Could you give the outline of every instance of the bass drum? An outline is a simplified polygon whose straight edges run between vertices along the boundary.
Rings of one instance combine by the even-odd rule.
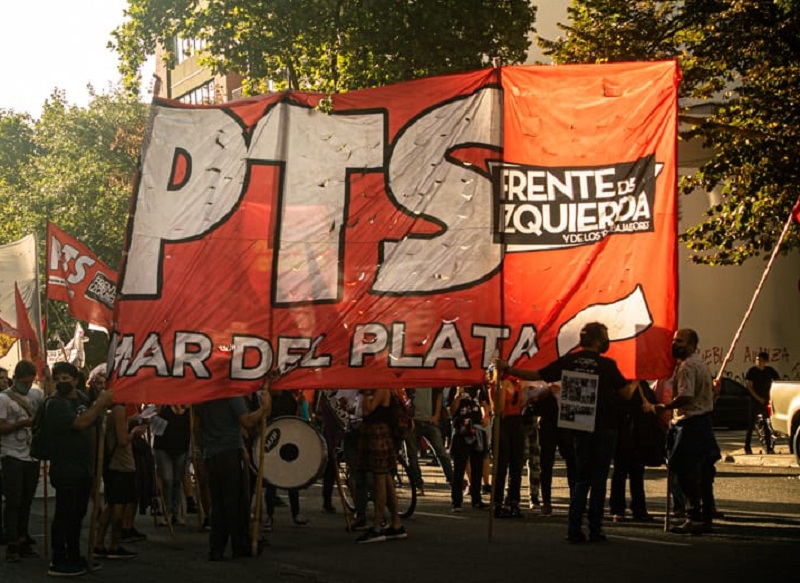
[[[323,475],[327,462],[327,446],[324,438],[317,429],[301,417],[288,416],[276,418],[267,424],[264,449],[265,461],[263,468],[263,478],[269,483],[280,489],[304,488],[312,484]],[[254,450],[253,461],[257,469],[260,462],[258,452]],[[254,448],[258,450],[258,440]]]

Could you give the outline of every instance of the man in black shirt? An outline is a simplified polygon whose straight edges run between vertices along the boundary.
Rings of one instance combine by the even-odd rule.
[[[746,374],[746,385],[751,397],[749,403],[749,420],[745,438],[745,454],[752,454],[751,439],[757,416],[760,412],[766,420],[770,416],[767,408],[769,397],[772,381],[780,379],[778,372],[772,367],[767,365],[769,358],[767,352],[760,352],[757,357],[755,366],[750,368]],[[765,424],[765,442],[768,454],[774,453],[772,447],[771,433],[767,424]]]
[[[616,443],[619,410],[623,400],[629,400],[637,386],[637,382],[628,382],[621,374],[615,361],[602,356],[609,348],[608,330],[604,324],[593,322],[585,325],[580,332],[580,349],[565,355],[539,371],[524,370],[513,368],[503,361],[496,361],[497,370],[526,380],[543,380],[550,383],[562,382],[562,393],[559,426],[570,426],[575,459],[575,481],[571,491],[568,525],[567,541],[573,543],[586,542],[586,537],[582,531],[582,515],[589,497],[588,521],[590,542],[601,542],[606,540],[602,527],[607,478]]]

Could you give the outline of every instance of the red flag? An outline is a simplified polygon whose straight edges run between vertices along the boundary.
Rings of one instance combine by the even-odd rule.
[[[48,223],[47,236],[47,298],[68,303],[69,313],[76,318],[110,330],[112,326],[114,303],[116,296],[117,273],[104,264],[90,249],[52,223]]]
[[[41,353],[37,334],[31,323],[29,312],[19,290],[19,286],[15,282],[15,298],[17,317],[17,336],[22,343],[22,348],[23,358],[28,359],[40,365],[41,357]]]
[[[670,62],[499,68],[425,79],[332,96],[333,116],[316,110],[321,95],[291,91],[205,108],[157,101],[128,227],[126,257],[115,308],[116,333],[112,338],[113,368],[109,372],[117,398],[126,402],[191,403],[256,390],[271,371],[285,372],[274,384],[275,389],[428,387],[480,383],[495,351],[520,368],[540,368],[577,346],[582,325],[595,320],[607,325],[612,342],[609,354],[628,378],[659,378],[671,374],[670,342],[677,324],[676,155],[678,69]]]

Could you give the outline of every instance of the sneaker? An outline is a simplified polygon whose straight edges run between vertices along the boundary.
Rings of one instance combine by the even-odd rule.
[[[477,501],[479,502],[473,502],[472,505],[473,508],[483,510],[489,508],[490,506],[489,504],[482,501]]]
[[[81,566],[86,569],[87,572],[94,572],[98,571],[102,569],[102,564],[94,560],[91,566],[90,566],[86,557],[80,557],[77,563],[80,567]]]
[[[510,510],[504,507],[496,507],[494,511],[494,517],[498,519],[504,519],[511,518]]]
[[[385,536],[386,540],[396,540],[403,539],[407,538],[407,533],[404,526],[397,527],[389,526],[380,532]]]
[[[21,556],[19,550],[19,548],[15,545],[9,544],[6,549],[6,553],[5,558],[6,562],[17,562],[21,560]]]
[[[713,526],[711,522],[704,521],[697,525],[697,534],[709,534],[713,532]]]
[[[356,539],[356,543],[361,544],[371,543],[376,542],[384,542],[387,540],[386,536],[383,532],[370,529],[363,533],[361,536]]]
[[[284,500],[278,496],[275,497],[274,506],[277,507],[286,507],[286,504]]]
[[[454,513],[461,513],[462,511],[462,507],[463,506],[454,504],[453,506],[452,504],[451,512]]]
[[[702,527],[701,523],[695,522],[689,519],[688,519],[680,525],[672,527],[669,531],[676,534],[687,534],[698,535],[702,534]]]
[[[543,504],[541,508],[540,512],[542,516],[551,516],[553,512],[552,507],[550,504]]]
[[[173,516],[172,519],[172,525],[186,525],[186,523],[185,519],[179,516]]]
[[[120,539],[120,542],[129,543],[133,543],[145,541],[147,540],[147,536],[134,528],[122,531]]]
[[[569,534],[565,537],[565,541],[574,544],[581,544],[587,542],[587,538],[583,532],[578,532],[573,534]]]
[[[647,523],[656,521],[652,515],[646,512],[642,514],[634,514],[632,520],[635,522],[642,522]]]
[[[325,504],[327,505],[323,505],[322,512],[325,513],[329,514],[333,514],[337,512],[336,508],[331,504]]]
[[[272,516],[267,516],[267,517],[262,528],[262,532],[269,533],[273,531],[273,525],[274,525]]]
[[[420,484],[416,486],[416,492],[417,496],[425,496],[425,493],[424,486]]]
[[[612,521],[615,523],[621,523],[626,521],[625,515],[623,514],[613,514],[612,517]]]
[[[105,547],[99,547],[95,546],[93,550],[93,555],[94,557],[103,558],[107,558],[108,554],[108,549]]]
[[[591,543],[598,543],[607,542],[607,537],[604,533],[600,532],[590,532],[588,541]]]
[[[162,516],[157,519],[156,524],[157,527],[165,527],[169,525],[169,522],[166,517]],[[123,541],[126,542],[131,542],[129,541]]]
[[[86,568],[79,564],[67,563],[51,563],[47,574],[51,576],[71,577],[84,575],[86,572]]]
[[[672,512],[672,517],[676,518],[677,519],[683,519],[687,516],[685,510],[679,509],[677,509]]]
[[[360,531],[366,529],[366,518],[360,517],[354,517],[350,524],[349,529],[345,529],[351,532]]]
[[[512,518],[523,518],[523,515],[520,508],[517,506],[512,506],[509,511],[509,517]]]
[[[293,524],[296,526],[304,526],[308,525],[309,521],[303,517],[299,515],[293,517]]]
[[[206,531],[210,531],[211,529],[210,522],[208,518],[205,518],[202,523],[202,529]]]
[[[538,498],[534,497],[530,499],[529,504],[529,509],[533,510],[540,507],[540,502]]]
[[[19,556],[22,558],[36,558],[41,557],[39,553],[28,545],[24,544],[19,547]]]
[[[109,549],[106,558],[115,560],[120,559],[132,559],[137,557],[138,553],[131,551],[129,551],[120,546],[116,549]]]

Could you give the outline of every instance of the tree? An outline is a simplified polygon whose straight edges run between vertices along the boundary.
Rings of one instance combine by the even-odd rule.
[[[45,261],[45,236],[47,221],[51,221],[84,243],[112,268],[117,268],[121,255],[128,212],[147,115],[147,107],[120,89],[112,93],[92,96],[87,108],[68,105],[62,92],[55,91],[45,103],[41,117],[35,121],[25,114],[0,111],[0,225],[0,244],[12,242],[31,232],[37,233],[40,243],[40,265]],[[71,338],[75,323],[66,316],[65,304],[50,302],[47,321]]]
[[[697,138],[714,153],[693,176],[682,178],[679,190],[686,195],[698,188],[709,190],[719,187],[723,200],[708,211],[705,219],[681,235],[696,262],[711,264],[739,264],[749,258],[770,254],[800,193],[797,159],[800,155],[800,2],[796,0],[736,0],[686,0],[682,1],[574,0],[568,10],[573,23],[560,26],[566,36],[554,40],[540,39],[540,47],[558,63],[636,60],[677,59],[683,72],[681,91],[684,104],[711,101],[715,107],[707,117],[684,115],[682,119],[692,126],[681,138]],[[784,241],[783,252],[800,248],[800,234],[795,228]]]
[[[509,64],[524,62],[537,9],[525,0],[277,0],[128,0],[127,19],[114,33],[113,45],[121,55],[121,68],[127,87],[135,92],[141,65],[160,43],[165,48],[168,62],[174,65],[174,42],[175,38],[198,39],[206,44],[202,62],[216,73],[235,72],[245,75],[245,87],[249,94],[263,93],[271,80],[279,88],[300,88],[331,93],[392,83],[417,77],[458,72],[485,67],[496,57]]]

